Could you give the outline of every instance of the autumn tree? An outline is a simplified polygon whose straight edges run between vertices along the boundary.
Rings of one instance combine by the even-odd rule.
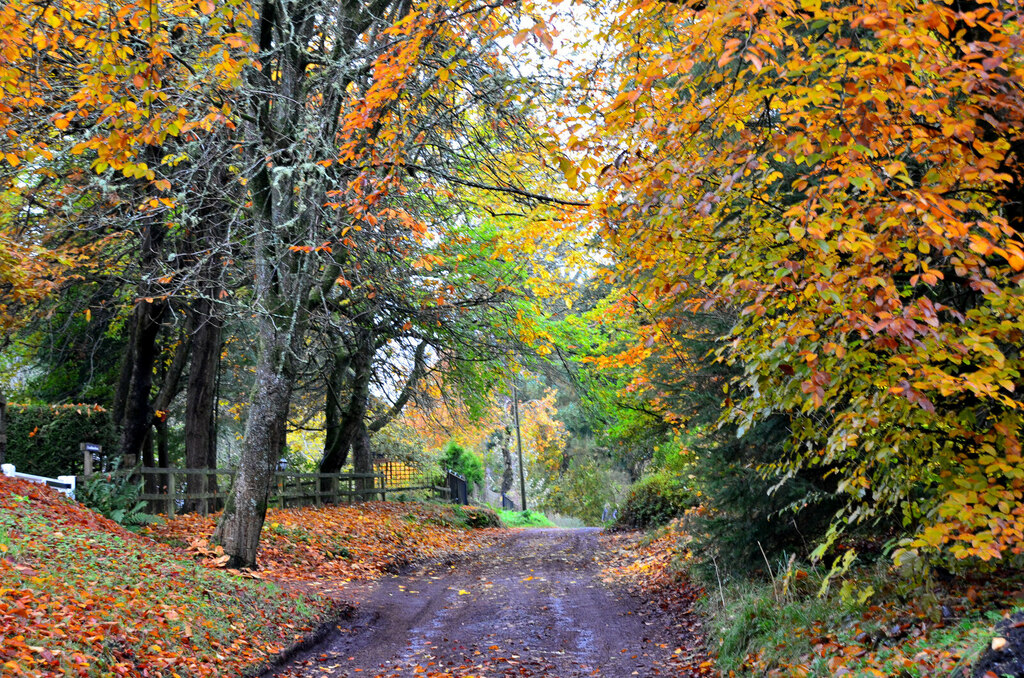
[[[251,207],[247,227],[252,239],[255,282],[252,292],[260,343],[240,468],[216,535],[236,565],[253,566],[271,478],[281,448],[299,356],[305,351],[313,311],[351,304],[354,317],[343,321],[351,343],[344,352],[361,364],[374,359],[379,323],[406,322],[377,314],[375,281],[362,279],[361,268],[373,269],[372,260],[355,256],[356,244],[392,246],[381,229],[405,226],[415,238],[430,239],[431,222],[419,219],[403,198],[413,185],[418,191],[446,193],[464,187],[531,198],[503,175],[479,177],[490,165],[473,163],[473,137],[464,135],[457,122],[476,113],[493,129],[523,124],[510,118],[492,122],[479,111],[500,111],[514,104],[514,90],[488,74],[499,67],[491,42],[510,18],[506,10],[485,5],[454,8],[383,1],[361,9],[327,2],[317,6],[287,2],[267,2],[259,7],[253,40],[261,66],[248,71],[241,130]],[[366,369],[354,369],[360,380],[351,384],[350,411],[338,450],[354,449],[357,470],[367,470]],[[439,104],[452,89],[466,93],[456,107]],[[445,285],[423,279],[413,284],[424,289]]]
[[[44,298],[58,288],[71,262],[68,252],[47,248],[44,243],[25,242],[19,238],[19,229],[12,228],[10,211],[3,208],[0,212],[0,353],[7,349],[17,328],[27,320],[31,311]],[[7,402],[3,383],[0,381],[0,463],[4,462],[7,449]]]
[[[182,254],[176,219],[188,216],[190,201],[178,199],[208,192],[188,174],[187,147],[230,124],[224,114],[232,108],[227,94],[236,84],[248,42],[241,32],[248,26],[243,3],[91,3],[43,5],[13,1],[0,11],[2,38],[0,123],[7,132],[4,159],[21,174],[11,190],[28,197],[21,216],[46,237],[91,247],[106,265],[89,276],[106,296],[83,301],[104,303],[104,321],[121,323],[120,305],[131,305],[125,332],[128,347],[111,403],[122,431],[122,454],[134,460],[152,440],[152,428],[162,429],[164,420],[158,415],[176,394],[191,335],[174,337],[169,307],[180,287],[186,256],[168,266],[175,254]],[[176,344],[181,348],[154,395],[157,358],[163,346]],[[91,317],[92,307],[73,309],[67,309]]]
[[[695,309],[731,304],[741,310],[721,355],[742,371],[730,389],[726,416],[741,433],[780,413],[792,419],[787,454],[762,469],[783,478],[808,468],[826,469],[836,478],[843,505],[819,554],[843,526],[896,515],[907,533],[901,553],[941,550],[958,558],[994,559],[1019,553],[1024,518],[1020,426],[1022,223],[1020,15],[999,2],[768,2],[616,3],[624,22],[606,28],[603,35],[620,50],[619,70],[600,73],[617,92],[600,103],[600,129],[579,172],[602,189],[596,210],[622,279],[655,314],[689,296]]]
[[[372,471],[369,438],[396,418],[410,401],[429,399],[428,378],[443,381],[449,390],[472,378],[475,387],[487,389],[488,364],[516,346],[507,326],[512,310],[514,272],[491,261],[487,230],[472,226],[465,211],[436,201],[419,209],[433,236],[427,243],[404,225],[381,219],[373,226],[364,226],[363,245],[356,243],[325,321],[317,326],[328,329],[326,340],[330,350],[324,414],[326,431],[324,454],[319,466],[322,473],[337,473],[353,451],[353,467],[362,474]],[[371,389],[378,394],[376,405],[371,400]]]

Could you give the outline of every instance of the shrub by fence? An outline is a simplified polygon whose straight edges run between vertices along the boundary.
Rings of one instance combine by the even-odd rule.
[[[96,405],[29,405],[9,404],[8,409],[7,436],[7,462],[13,464],[21,471],[37,475],[54,477],[66,474],[83,474],[83,457],[78,446],[83,442],[97,443],[107,450],[116,449],[118,441],[110,415],[107,411]]]

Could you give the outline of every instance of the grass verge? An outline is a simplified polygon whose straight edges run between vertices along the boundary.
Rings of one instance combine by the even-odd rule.
[[[548,519],[544,514],[530,511],[526,511],[496,510],[496,512],[506,526],[514,528],[529,527],[555,527],[555,524]]]
[[[709,645],[717,655],[717,667],[725,676],[895,676],[901,678],[971,676],[971,668],[994,637],[994,625],[1019,609],[1023,580],[1019,572],[1008,571],[924,579],[894,570],[885,557],[853,567],[849,572],[825,585],[827,568],[779,562],[768,582],[720,573],[722,584],[714,574],[704,580],[708,591],[698,608],[710,619]]]
[[[822,596],[818,594],[824,572],[808,568],[802,585],[783,593],[779,586],[749,581],[729,582],[720,589],[710,587],[700,609],[711,619],[712,649],[717,651],[719,671],[728,676],[895,676],[906,678],[933,676],[969,676],[971,667],[991,641],[995,624],[1018,609],[999,590],[1014,579],[992,579],[984,596],[967,585],[932,587],[910,584],[882,568],[863,568],[849,572],[845,587]]]

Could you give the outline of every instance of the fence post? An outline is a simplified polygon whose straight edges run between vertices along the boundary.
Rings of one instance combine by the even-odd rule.
[[[194,494],[199,494],[202,498],[195,501],[195,506],[191,508],[204,516],[208,515],[208,510],[209,500],[206,495],[208,494],[208,473],[201,473],[197,475],[198,483],[198,492]],[[192,478],[189,478],[189,486],[191,489]]]
[[[167,480],[167,515],[169,519],[173,519],[175,517],[176,505],[176,476],[173,469],[168,469]]]
[[[449,469],[447,471],[447,482],[449,490],[449,498],[450,502],[464,505],[468,505],[468,485],[466,479],[462,476]]]

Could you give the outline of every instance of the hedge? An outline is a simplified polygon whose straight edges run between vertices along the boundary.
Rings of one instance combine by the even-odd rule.
[[[83,404],[73,405],[30,405],[8,404],[6,463],[14,464],[18,471],[52,477],[59,475],[81,475],[84,471],[83,455],[80,451],[80,443],[87,442],[101,444],[105,452],[116,450],[118,440],[110,414],[100,406]]]

